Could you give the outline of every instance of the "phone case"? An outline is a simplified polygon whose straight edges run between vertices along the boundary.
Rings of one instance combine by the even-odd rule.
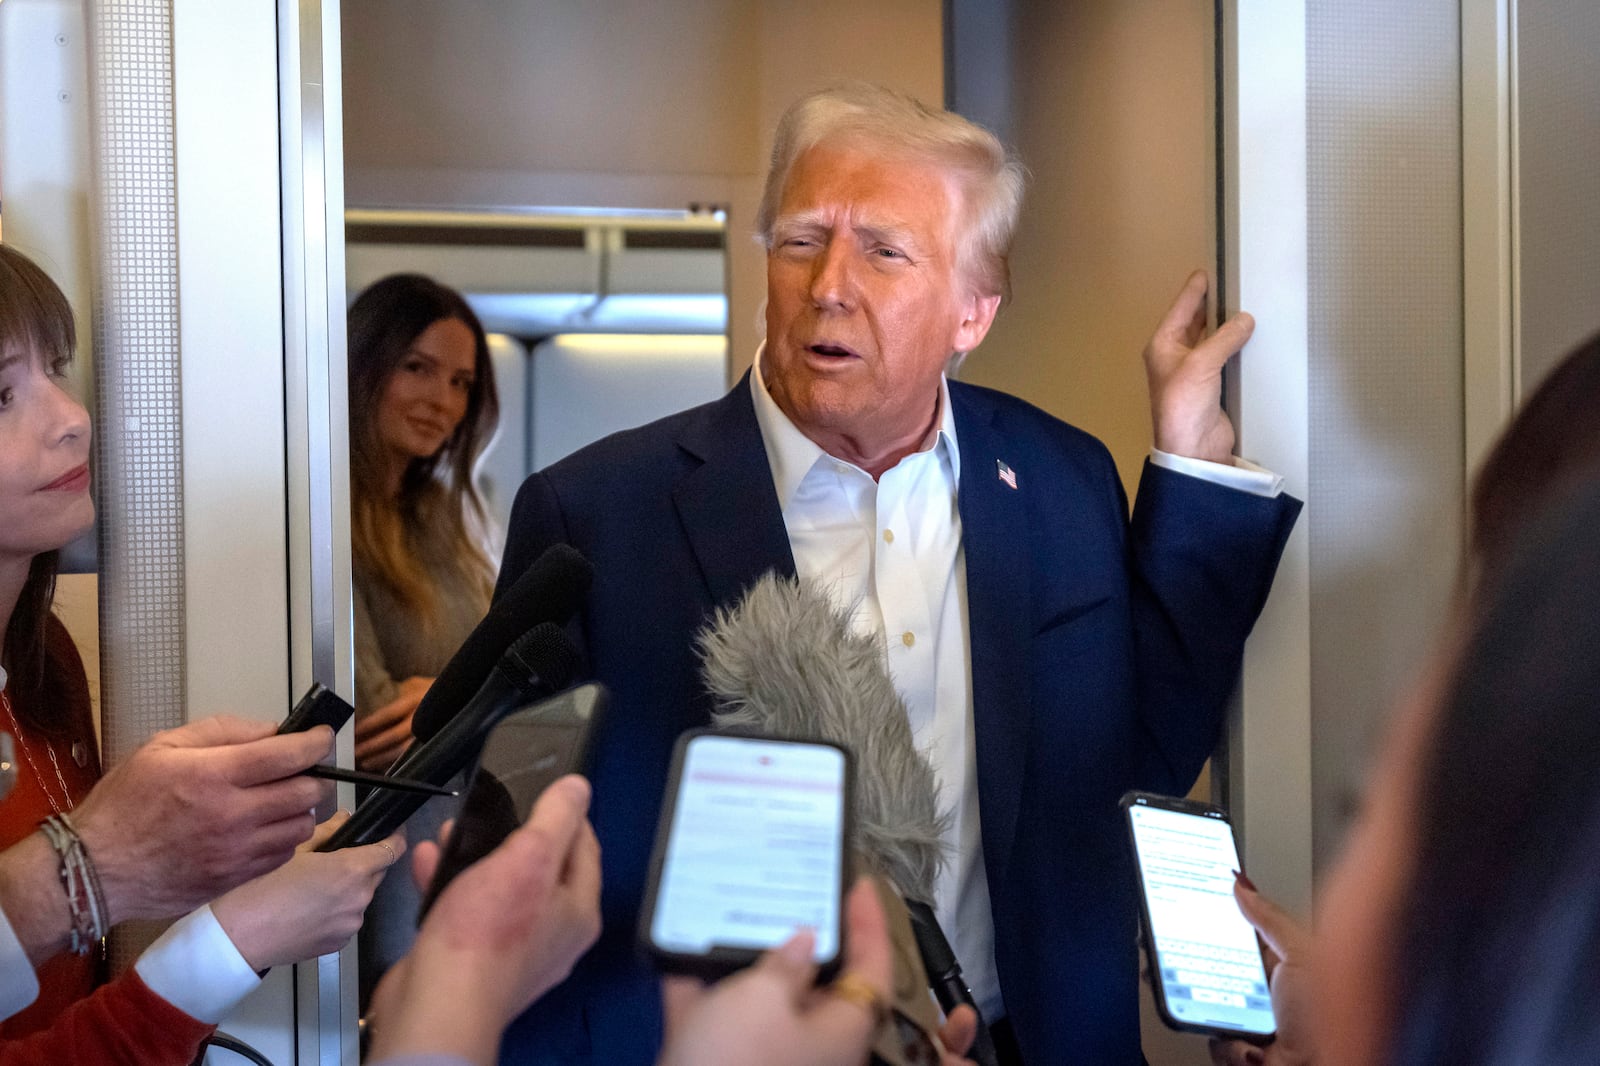
[[[684,762],[690,742],[698,736],[726,736],[765,741],[821,745],[840,750],[844,756],[844,799],[841,831],[843,854],[839,892],[839,949],[834,958],[819,964],[817,984],[827,983],[839,972],[846,949],[846,930],[844,926],[844,898],[852,879],[851,863],[853,835],[854,755],[847,747],[830,741],[806,737],[781,737],[700,727],[681,734],[675,746],[650,863],[645,896],[641,910],[638,931],[638,946],[664,972],[686,974],[710,981],[721,978],[753,964],[764,950],[736,948],[716,948],[705,954],[687,954],[663,949],[652,940],[651,932]]]

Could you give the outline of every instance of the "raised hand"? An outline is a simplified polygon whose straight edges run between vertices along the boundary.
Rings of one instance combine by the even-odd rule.
[[[1149,384],[1155,447],[1170,454],[1231,465],[1236,432],[1221,406],[1222,369],[1227,360],[1244,346],[1254,330],[1254,319],[1247,313],[1239,312],[1208,338],[1205,334],[1207,279],[1203,270],[1192,273],[1145,348],[1144,357]]]

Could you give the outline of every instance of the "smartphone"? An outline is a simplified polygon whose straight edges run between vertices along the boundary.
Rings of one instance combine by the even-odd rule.
[[[1226,812],[1216,806],[1132,791],[1120,800],[1131,834],[1139,878],[1144,937],[1158,1012],[1164,1023],[1174,1029],[1262,1042],[1276,1031],[1262,954],[1255,930],[1241,914],[1233,894],[1234,871],[1241,869],[1235,839]]]
[[[640,943],[663,970],[716,978],[751,964],[763,952],[781,945],[803,926],[813,930],[820,981],[836,973],[843,953],[843,902],[847,884],[852,825],[853,761],[847,749],[833,743],[695,730],[681,736],[675,750],[641,915]]]
[[[464,869],[493,851],[508,835],[525,822],[542,792],[557,779],[569,773],[588,774],[593,735],[607,704],[607,691],[601,684],[585,684],[510,713],[490,730],[463,799],[460,813],[442,849],[440,860],[419,911],[419,924],[443,888]]]

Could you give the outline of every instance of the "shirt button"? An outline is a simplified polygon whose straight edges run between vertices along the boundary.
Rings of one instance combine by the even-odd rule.
[[[883,532],[883,539],[885,543],[892,544],[894,540],[894,535],[892,530],[886,528]]]
[[[902,638],[903,645],[909,648],[913,646],[915,642],[915,637],[912,631],[907,631],[903,633]]]

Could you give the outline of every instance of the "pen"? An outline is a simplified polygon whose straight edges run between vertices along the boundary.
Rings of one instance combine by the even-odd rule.
[[[317,764],[302,773],[306,776],[327,780],[346,782],[393,790],[452,797],[458,795],[456,791],[413,779],[390,777],[384,775]]]

